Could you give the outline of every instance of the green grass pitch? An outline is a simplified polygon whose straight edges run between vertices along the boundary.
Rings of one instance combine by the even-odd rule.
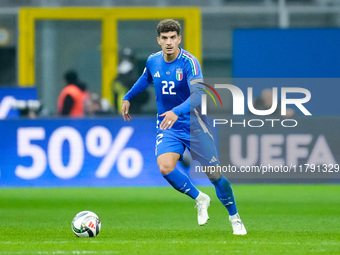
[[[212,202],[209,210],[210,220],[206,226],[197,226],[195,203],[192,200],[170,188],[65,188],[0,189],[0,220],[1,224],[0,247],[0,254],[201,254],[340,254],[340,185],[234,185],[239,212],[248,231],[248,236],[234,236],[225,210],[216,197],[213,187],[203,187],[202,190],[211,196]],[[73,233],[70,226],[73,217],[81,210],[93,210],[102,220],[102,230],[96,238],[77,238]]]

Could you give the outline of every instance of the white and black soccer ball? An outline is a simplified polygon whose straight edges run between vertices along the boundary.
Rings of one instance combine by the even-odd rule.
[[[94,213],[90,211],[82,211],[77,214],[74,218],[71,225],[72,230],[76,236],[81,237],[94,237],[98,235],[100,231],[101,227],[101,222],[98,216]]]

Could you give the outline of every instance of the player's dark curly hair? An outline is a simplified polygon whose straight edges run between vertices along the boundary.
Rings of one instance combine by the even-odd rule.
[[[159,37],[161,33],[165,33],[174,31],[177,32],[177,35],[180,35],[181,30],[181,26],[179,22],[175,20],[171,19],[165,19],[161,21],[160,21],[158,25],[157,26],[157,32]]]

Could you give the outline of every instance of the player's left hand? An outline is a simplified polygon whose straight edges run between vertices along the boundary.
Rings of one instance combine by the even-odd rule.
[[[160,125],[160,129],[162,130],[171,129],[175,122],[177,121],[178,117],[173,111],[168,111],[158,116],[163,117],[164,117]]]

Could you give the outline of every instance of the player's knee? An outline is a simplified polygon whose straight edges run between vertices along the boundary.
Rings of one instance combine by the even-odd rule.
[[[213,170],[215,171],[207,171],[205,172],[210,181],[214,181],[220,178],[222,174],[221,171],[217,170]]]
[[[165,175],[168,174],[174,170],[174,166],[173,165],[166,162],[163,162],[158,164],[160,171],[163,174],[161,175]]]
[[[207,175],[210,181],[215,181],[221,177],[221,173],[217,172],[215,173],[210,173],[208,174],[207,172]]]
[[[163,175],[169,174],[171,172],[175,169],[177,162],[180,156],[178,153],[164,153],[157,158],[157,162],[160,170]]]

